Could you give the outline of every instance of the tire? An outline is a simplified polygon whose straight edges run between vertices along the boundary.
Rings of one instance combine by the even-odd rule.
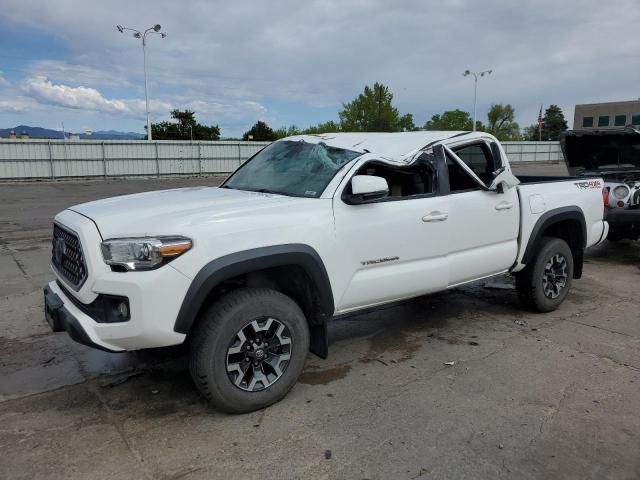
[[[292,299],[277,291],[264,288],[242,288],[229,293],[214,303],[204,312],[190,336],[190,372],[199,391],[218,408],[229,413],[244,413],[264,408],[282,399],[295,384],[303,368],[309,347],[309,330],[307,321],[301,309]]]
[[[526,308],[532,311],[544,313],[557,309],[567,296],[572,284],[574,268],[572,253],[567,243],[562,239],[550,237],[544,237],[541,242],[540,248],[536,256],[528,266],[516,276],[516,289],[520,302]],[[550,265],[557,275],[551,276]]]

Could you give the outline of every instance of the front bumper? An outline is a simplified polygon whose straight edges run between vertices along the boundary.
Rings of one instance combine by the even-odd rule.
[[[67,288],[61,288],[57,281],[50,282],[45,288],[45,311],[49,310],[49,323],[54,331],[66,330],[76,341],[108,351],[126,351],[162,347],[184,343],[185,335],[174,331],[175,321],[182,301],[189,285],[189,280],[169,265],[157,270],[146,272],[109,273],[98,278],[92,283],[92,290],[95,294],[111,295],[128,298],[130,309],[130,319],[124,322],[106,323],[95,317],[86,304],[81,303],[78,297],[70,298],[73,293]]]
[[[65,307],[64,303],[58,295],[52,291],[47,285],[44,289],[44,309],[46,321],[54,332],[66,331],[72,339],[79,343],[95,348],[108,351],[115,351],[106,348],[93,342],[76,317]]]

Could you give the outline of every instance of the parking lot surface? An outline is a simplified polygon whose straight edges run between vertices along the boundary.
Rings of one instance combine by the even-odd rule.
[[[135,479],[323,478],[356,479],[494,479],[499,478],[640,479],[640,296],[640,245],[636,242],[605,243],[587,253],[584,274],[559,310],[542,316],[520,310],[510,278],[497,278],[376,311],[333,321],[330,326],[330,358],[324,361],[310,354],[300,382],[282,402],[261,411],[245,415],[226,415],[215,410],[202,399],[191,382],[182,348],[136,353],[109,354],[77,345],[64,334],[52,334],[42,316],[42,287],[52,276],[49,269],[51,217],[66,206],[97,198],[152,189],[219,183],[215,178],[0,184],[0,478]]]

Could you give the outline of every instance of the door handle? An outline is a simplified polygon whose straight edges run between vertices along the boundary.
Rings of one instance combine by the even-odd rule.
[[[512,208],[513,207],[513,203],[511,202],[504,201],[499,203],[495,206],[496,211],[497,210],[507,210]]]
[[[444,221],[448,218],[448,214],[446,213],[441,212],[437,211],[434,211],[423,217],[421,218],[425,222],[429,222]]]

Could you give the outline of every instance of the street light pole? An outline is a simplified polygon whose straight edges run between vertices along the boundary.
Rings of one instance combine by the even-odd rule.
[[[150,115],[149,102],[148,89],[147,70],[146,47],[146,40],[145,36],[142,37],[143,59],[144,80],[145,94],[145,107],[148,138],[149,141],[152,140],[152,134],[150,120]]]
[[[145,95],[145,106],[147,129],[147,139],[152,141],[152,135],[150,119],[149,97],[148,92],[147,66],[146,51],[146,38],[148,34],[157,34],[161,35],[161,38],[165,38],[167,34],[164,32],[160,32],[161,27],[158,23],[152,27],[148,28],[143,32],[137,30],[119,25],[115,26],[120,33],[124,33],[125,30],[132,31],[134,37],[142,40],[143,58],[144,81]]]
[[[478,77],[483,77],[486,73],[486,75],[490,75],[493,71],[491,69],[476,73],[466,69],[463,73],[464,78],[469,75],[473,75],[474,79],[474,91],[473,112],[473,131],[476,132],[476,111],[477,95],[477,91]]]

